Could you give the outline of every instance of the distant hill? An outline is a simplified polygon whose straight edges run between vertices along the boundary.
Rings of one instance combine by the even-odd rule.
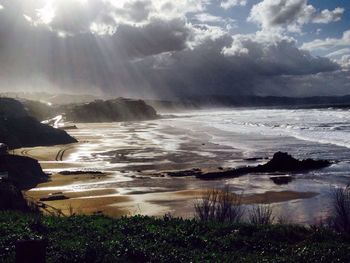
[[[93,95],[87,94],[75,94],[59,93],[51,94],[53,93],[43,92],[1,92],[0,96],[4,97],[13,98],[19,100],[25,99],[26,100],[39,101],[43,103],[54,104],[63,104],[80,103],[84,103],[93,101],[97,99],[99,99],[99,97]]]
[[[195,96],[174,100],[147,100],[146,102],[151,105],[157,110],[162,112],[167,111],[189,110],[198,109],[224,107],[266,107],[289,108],[324,108],[329,107],[346,108],[350,108],[350,95],[342,96],[325,96],[303,97],[299,98],[295,97],[263,96],[232,96],[217,95],[213,96]]]
[[[154,119],[158,117],[157,113],[154,108],[145,103],[144,101],[140,100],[127,99],[123,98],[117,98],[119,99],[107,100],[105,101],[101,100],[97,100],[89,103],[81,104],[74,104],[67,106],[63,106],[60,108],[63,113],[64,111],[66,120],[76,122],[107,122],[130,121],[134,121],[147,120]]]
[[[62,130],[59,130],[47,125],[41,123],[27,112],[23,104],[16,100],[9,98],[0,98],[0,143],[4,143],[8,145],[10,149],[23,147],[44,146],[73,143],[78,141]]]

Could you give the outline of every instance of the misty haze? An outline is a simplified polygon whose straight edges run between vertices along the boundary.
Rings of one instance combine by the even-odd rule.
[[[127,0],[0,0],[0,262],[32,263],[36,262],[350,262],[350,3],[346,0]]]

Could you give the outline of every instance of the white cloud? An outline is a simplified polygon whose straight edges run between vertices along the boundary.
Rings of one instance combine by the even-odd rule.
[[[318,39],[312,40],[314,41],[304,43],[301,48],[303,49],[312,51],[317,50],[326,50],[350,46],[350,30],[348,30],[344,32],[341,38],[334,38]]]
[[[259,72],[263,75],[280,75],[284,74],[289,75],[300,75],[311,74],[338,69],[337,65],[326,58],[317,57],[313,57],[309,52],[301,50],[297,47],[295,41],[291,39],[283,37],[276,38],[272,41],[262,34],[253,34],[249,35],[237,35],[233,37],[232,46],[223,48],[223,54],[229,57],[239,56],[245,59],[245,64],[250,64],[250,68],[255,69],[255,72]]]
[[[62,0],[58,1],[52,0],[28,0],[24,1],[18,0],[14,0],[8,3],[16,12],[26,16],[26,20],[33,26],[47,26],[50,30],[58,32],[65,32],[71,34],[83,33],[91,31],[97,34],[109,33],[116,30],[119,25],[145,26],[155,19],[160,19],[168,21],[181,18],[182,19],[186,18],[187,14],[191,13],[206,12],[206,7],[210,4],[210,0],[179,0],[175,2],[168,0]]]
[[[308,23],[328,23],[340,20],[344,10],[343,8],[337,8],[332,11],[326,9],[318,13],[315,7],[307,3],[307,0],[263,0],[252,7],[248,20],[257,24],[265,30],[269,30],[278,28],[282,28],[292,32],[301,32],[302,26]]]
[[[199,13],[194,16],[196,20],[200,21],[201,22],[217,23],[221,23],[226,21],[225,20],[223,17],[217,16],[212,15],[208,13]]]
[[[338,7],[331,11],[327,9],[321,11],[321,13],[315,15],[312,20],[313,23],[324,23],[326,24],[331,22],[335,22],[341,20],[343,14],[345,10],[346,9]]]
[[[337,58],[338,56],[338,58],[346,54],[350,54],[350,48],[345,48],[338,50],[330,53],[325,56],[331,58]]]
[[[215,41],[220,38],[226,35],[228,33],[221,28],[222,27],[216,26],[212,26],[204,24],[198,24],[200,25],[195,25],[191,27],[192,31],[192,37],[190,41],[188,41],[188,44],[191,49],[193,49],[198,46],[199,46],[208,41]]]
[[[339,62],[342,66],[343,68],[349,70],[350,72],[350,53],[347,55],[342,56],[342,57],[339,61]],[[350,83],[350,80],[349,81]]]
[[[326,57],[327,57],[338,63],[343,69],[347,69],[350,70],[350,48],[344,48],[337,50],[326,55]]]
[[[223,1],[221,0],[220,6],[224,9],[229,9],[235,6],[245,6],[247,4],[247,0],[225,0]]]

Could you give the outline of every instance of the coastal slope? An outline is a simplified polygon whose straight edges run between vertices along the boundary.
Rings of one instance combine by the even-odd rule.
[[[157,113],[154,108],[150,106],[141,100],[137,100],[121,98],[116,99],[103,101],[104,100],[96,100],[92,102],[84,104],[74,104],[67,106],[62,107],[62,110],[65,114],[66,120],[76,122],[90,123],[101,122],[135,121],[148,120],[155,119],[158,117]]]
[[[8,98],[0,98],[0,142],[6,144],[11,149],[23,147],[46,146],[61,144],[67,144],[77,142],[77,140],[66,133],[65,131],[56,129],[48,125],[43,124],[33,117],[30,116],[22,104],[16,100]]]

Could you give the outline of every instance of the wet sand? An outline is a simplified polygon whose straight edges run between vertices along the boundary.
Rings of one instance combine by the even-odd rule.
[[[315,197],[319,193],[303,189],[299,191],[274,185],[268,178],[261,176],[256,180],[260,186],[256,189],[245,182],[239,183],[241,178],[206,182],[192,177],[180,178],[160,177],[159,174],[169,171],[197,168],[216,170],[220,166],[240,165],[245,157],[239,149],[210,143],[208,134],[163,126],[158,130],[154,130],[157,125],[151,122],[139,123],[101,124],[77,124],[78,130],[68,131],[81,142],[60,146],[17,149],[16,153],[38,159],[43,169],[50,174],[49,181],[39,185],[25,193],[28,198],[38,201],[51,193],[60,192],[69,199],[43,202],[60,210],[65,214],[77,213],[90,214],[101,212],[109,216],[117,216],[139,214],[162,216],[166,213],[171,213],[175,216],[192,217],[194,209],[194,202],[200,198],[206,190],[215,187],[221,187],[228,184],[233,185],[232,190],[236,193],[245,192],[241,202],[247,205],[259,203],[270,204],[275,204],[311,198]],[[82,174],[77,175],[59,175],[58,172],[65,170],[79,171],[84,170],[102,171],[103,175]],[[149,135],[163,136],[163,144],[156,138]]]
[[[111,188],[101,189],[69,191],[58,191],[68,198],[64,200],[50,201],[44,203],[61,210],[64,214],[68,214],[72,212],[80,214],[92,214],[98,212],[102,212],[107,215],[112,216],[117,216],[137,214],[145,214],[157,216],[161,216],[170,211],[175,215],[183,217],[193,217],[193,207],[194,203],[204,196],[209,189],[196,189],[173,191],[152,191],[152,189],[144,189],[144,191],[134,191],[127,194],[122,194],[115,189]],[[317,193],[309,192],[281,191],[268,191],[264,193],[250,194],[242,194],[241,199],[242,204],[248,205],[255,204],[270,204],[289,201],[293,200],[311,198],[317,196]],[[96,177],[87,175],[75,176],[52,175],[49,182],[38,185],[38,188],[25,192],[26,196],[37,201],[44,197],[61,189],[60,186],[65,186],[73,183],[77,184],[96,180]],[[146,208],[151,211],[145,211]]]

